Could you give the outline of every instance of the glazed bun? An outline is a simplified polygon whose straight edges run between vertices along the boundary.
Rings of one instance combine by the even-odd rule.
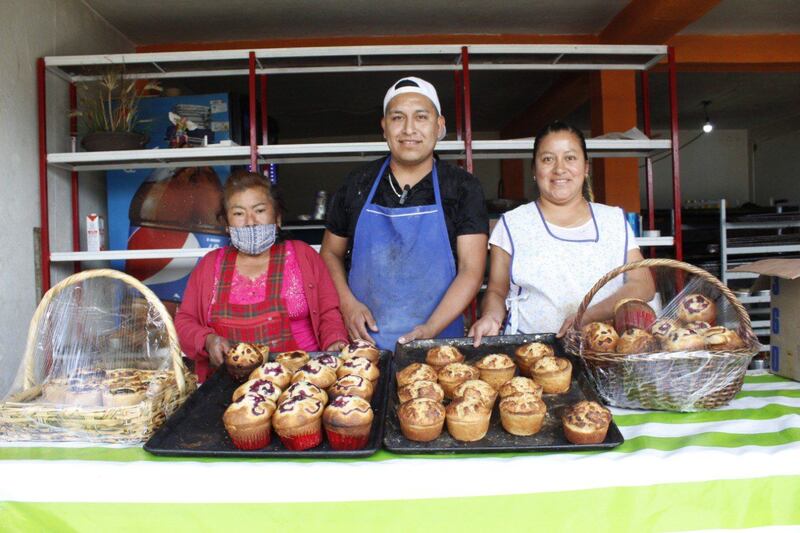
[[[680,328],[671,333],[661,343],[664,350],[673,352],[678,351],[695,351],[704,349],[706,342],[703,336],[692,330]]]
[[[734,350],[742,348],[746,345],[737,332],[724,327],[714,327],[703,332],[706,348],[713,351],[728,350]]]
[[[611,326],[603,322],[594,322],[587,325],[583,328],[583,332],[584,348],[592,351],[610,353],[615,351],[619,337],[615,329]]]
[[[677,313],[679,318],[685,323],[697,321],[706,322],[712,326],[716,325],[716,304],[707,297],[701,294],[690,294],[682,299],[678,307]]]
[[[641,329],[631,328],[624,332],[617,342],[616,348],[616,352],[622,354],[646,353],[656,351],[660,345],[650,333]]]

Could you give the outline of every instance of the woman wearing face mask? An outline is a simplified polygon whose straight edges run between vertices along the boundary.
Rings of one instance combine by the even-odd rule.
[[[468,336],[475,336],[475,347],[485,335],[557,332],[562,337],[574,321],[577,307],[596,281],[609,271],[625,263],[641,260],[642,256],[622,209],[593,202],[589,180],[589,161],[584,137],[580,130],[562,122],[553,122],[536,134],[533,157],[533,171],[537,194],[535,201],[504,214],[490,236],[490,279],[482,304],[481,318],[472,326]],[[636,298],[648,301],[655,295],[653,281],[647,269],[636,269],[607,283],[595,297],[583,317],[583,324],[613,317],[613,305],[621,298]]]
[[[257,174],[237,171],[228,178],[223,191],[224,212],[232,245],[209,253],[200,260],[189,278],[175,322],[181,346],[185,354],[196,362],[195,368],[200,382],[204,381],[213,368],[222,364],[224,354],[235,342],[268,343],[271,353],[298,349],[306,351],[342,350],[348,339],[339,307],[338,296],[327,270],[319,255],[303,241],[281,239],[279,205],[268,181]]]

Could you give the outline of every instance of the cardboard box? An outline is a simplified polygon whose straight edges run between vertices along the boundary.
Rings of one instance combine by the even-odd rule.
[[[87,251],[94,252],[106,250],[105,239],[105,225],[103,217],[94,213],[92,213],[86,216],[87,247]]]
[[[800,259],[767,259],[743,265],[731,270],[735,272],[753,272],[760,275],[754,287],[769,286],[771,293],[770,334],[770,367],[772,373],[795,380],[800,381]]]

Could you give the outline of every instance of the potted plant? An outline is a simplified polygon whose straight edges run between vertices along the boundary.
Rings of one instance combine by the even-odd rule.
[[[80,108],[72,114],[79,117],[86,132],[80,144],[88,151],[129,150],[142,148],[148,140],[147,135],[135,129],[146,121],[138,120],[138,105],[142,96],[154,92],[160,92],[162,88],[158,82],[125,79],[124,69],[111,68],[104,71],[96,82],[81,86]]]

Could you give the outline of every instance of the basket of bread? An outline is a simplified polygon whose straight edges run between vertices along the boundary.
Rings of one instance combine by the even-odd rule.
[[[567,349],[582,358],[589,378],[605,402],[616,407],[681,411],[695,411],[715,408],[727,404],[741,389],[745,373],[751,359],[761,348],[752,330],[748,314],[732,292],[713,275],[693,265],[669,259],[647,259],[626,264],[611,271],[598,281],[579,305],[573,325],[565,336]],[[647,302],[631,298],[620,299],[614,303],[614,319],[606,322],[593,322],[579,326],[598,291],[611,280],[633,269],[648,268],[656,289],[654,300]]]
[[[145,441],[196,387],[196,378],[184,367],[175,329],[169,314],[160,300],[138,280],[116,270],[100,269],[84,271],[69,277],[52,288],[44,295],[31,320],[24,354],[12,389],[0,404],[0,441],[74,441],[135,444]]]

